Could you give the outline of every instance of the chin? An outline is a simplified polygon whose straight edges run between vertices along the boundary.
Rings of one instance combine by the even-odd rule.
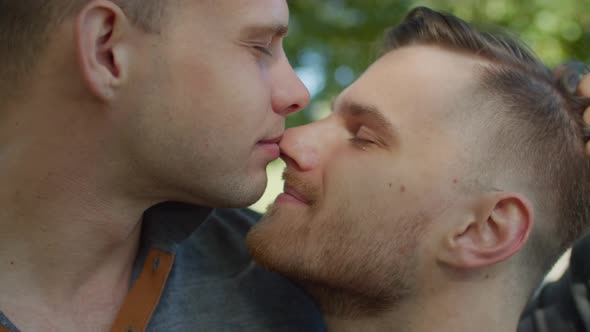
[[[264,194],[266,187],[266,176],[262,181],[249,181],[240,185],[228,186],[224,188],[225,193],[221,193],[222,195],[220,203],[222,203],[223,207],[234,208],[242,208],[247,207],[257,202]]]
[[[254,226],[248,234],[246,238],[246,244],[251,255],[258,264],[267,269],[275,272],[287,275],[291,274],[288,267],[293,265],[288,261],[294,256],[288,254],[289,247],[284,247],[279,244],[285,238],[279,233],[275,232],[272,230],[259,223]]]
[[[211,181],[205,186],[193,183],[190,184],[185,182],[183,187],[176,190],[175,195],[167,194],[167,200],[183,201],[184,202],[214,208],[242,208],[250,206],[260,199],[264,192],[266,183],[266,177],[256,180],[248,179],[244,176],[240,181],[234,181],[235,177],[223,179],[220,181]]]
[[[241,192],[241,196],[245,198],[248,201],[246,205],[250,205],[255,203],[262,197],[265,192],[267,185],[268,181],[267,177],[266,172],[262,172],[259,174],[253,175],[248,177],[244,183]]]
[[[292,277],[300,274],[299,270],[304,266],[305,260],[304,258],[306,250],[313,249],[306,245],[307,241],[306,227],[300,228],[298,215],[286,215],[284,211],[276,206],[270,206],[267,213],[256,225],[254,225],[246,237],[246,244],[252,256],[258,264],[270,270]]]

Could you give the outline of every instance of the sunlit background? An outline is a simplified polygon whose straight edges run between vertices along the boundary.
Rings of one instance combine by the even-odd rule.
[[[370,0],[290,0],[291,18],[289,35],[285,42],[285,49],[296,72],[311,92],[312,101],[306,109],[288,119],[288,127],[305,124],[323,117],[329,112],[330,102],[338,92],[353,82],[375,58],[380,46],[380,39],[385,29],[400,22],[409,9],[420,5],[452,13],[479,27],[485,28],[490,26],[503,28],[520,37],[550,66],[573,59],[590,63],[590,0],[529,0],[525,1],[505,0],[476,1],[470,0],[414,1]],[[263,197],[252,208],[263,213],[282,190],[281,175],[284,165],[280,160],[268,166],[269,184]],[[548,278],[553,279],[560,275],[567,260],[563,258]]]

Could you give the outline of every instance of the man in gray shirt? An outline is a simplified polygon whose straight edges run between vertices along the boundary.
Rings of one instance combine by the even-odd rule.
[[[280,155],[278,145],[285,127],[285,116],[305,108],[310,96],[289,65],[281,44],[288,27],[289,14],[286,0],[235,1],[141,0],[68,0],[26,1],[0,0],[0,228],[0,330],[47,331],[265,331],[310,331],[322,329],[321,318],[303,292],[280,277],[253,266],[241,241],[255,217],[247,212],[227,210],[211,213],[211,207],[244,207],[258,200],[266,186],[266,165]],[[179,201],[195,205],[161,204],[143,214],[149,207],[165,201]]]

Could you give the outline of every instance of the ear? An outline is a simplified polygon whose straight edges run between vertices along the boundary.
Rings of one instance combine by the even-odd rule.
[[[533,211],[532,206],[526,198],[518,194],[510,193],[490,193],[477,202],[473,212],[466,221],[453,229],[447,236],[441,249],[438,254],[439,261],[459,269],[475,269],[493,265],[509,258],[521,249],[526,242],[533,226]]]
[[[85,83],[91,92],[99,99],[103,101],[112,100],[121,84],[125,82],[129,68],[129,48],[124,39],[129,37],[132,28],[122,9],[113,2],[104,0],[93,0],[88,3],[78,15],[75,27],[75,33],[76,47],[80,66]]]

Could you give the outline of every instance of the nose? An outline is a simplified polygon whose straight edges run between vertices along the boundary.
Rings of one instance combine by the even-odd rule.
[[[282,56],[271,73],[272,87],[272,108],[274,112],[282,116],[286,116],[292,113],[298,112],[305,108],[308,104],[310,99],[310,93],[295,73],[286,56]]]
[[[337,145],[339,141],[346,142],[348,141],[345,130],[338,128],[337,124],[329,118],[321,121],[306,125],[289,129],[284,134],[283,138],[280,143],[281,154],[281,158],[288,166],[303,172],[311,171],[317,168],[329,155]]]

